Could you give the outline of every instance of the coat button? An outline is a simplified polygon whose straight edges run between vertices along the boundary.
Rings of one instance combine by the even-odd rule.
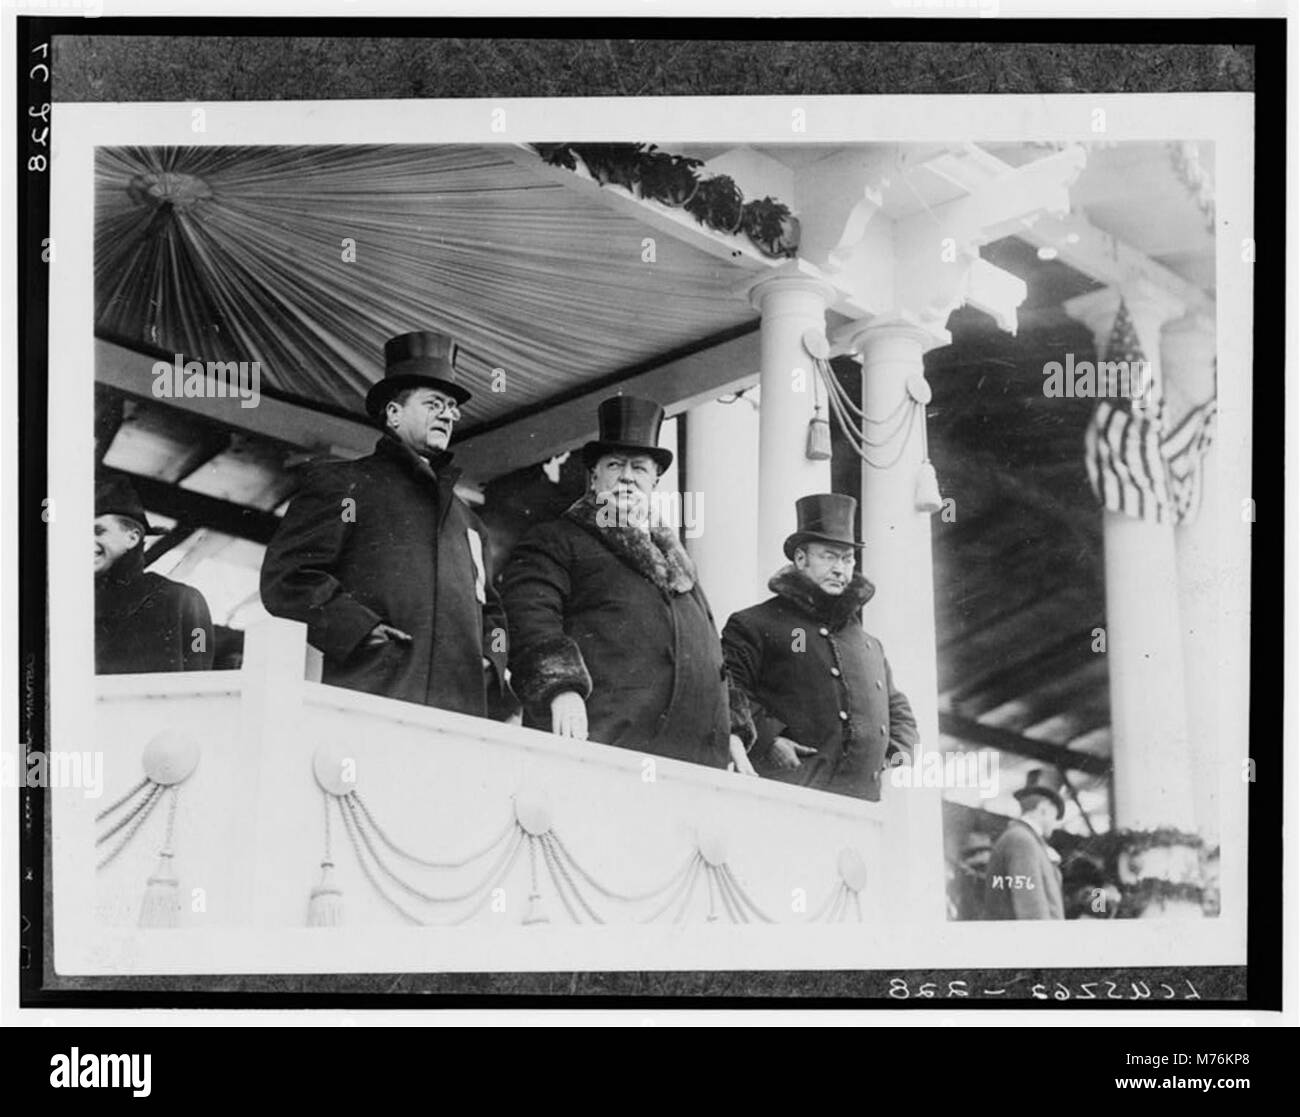
[[[843,721],[847,721],[849,716],[847,712],[843,710],[839,710],[839,718]]]
[[[882,680],[875,680],[875,685],[878,690],[883,689],[883,684]]]
[[[830,670],[830,674],[834,677],[840,677],[841,673],[837,667],[832,667]]]
[[[819,634],[824,637],[829,636],[829,630],[825,627],[821,627],[819,630]]]
[[[883,724],[880,727],[880,731],[883,736],[887,736],[888,732],[888,727]]]

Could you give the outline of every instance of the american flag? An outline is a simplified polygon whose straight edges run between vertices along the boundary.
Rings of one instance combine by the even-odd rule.
[[[1131,398],[1120,393],[1098,399],[1085,435],[1085,462],[1092,491],[1104,508],[1137,518],[1158,522],[1182,522],[1195,516],[1200,504],[1202,458],[1210,444],[1216,402],[1212,399],[1189,413],[1172,433],[1164,434],[1164,403],[1155,390]],[[1126,361],[1130,370],[1146,360],[1127,306],[1121,301],[1105,350],[1105,361]]]

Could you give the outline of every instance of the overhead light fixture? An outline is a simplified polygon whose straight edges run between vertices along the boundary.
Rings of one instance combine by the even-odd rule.
[[[1044,245],[1037,248],[1037,255],[1040,260],[1045,261],[1050,261],[1056,259],[1059,253],[1056,247]]]

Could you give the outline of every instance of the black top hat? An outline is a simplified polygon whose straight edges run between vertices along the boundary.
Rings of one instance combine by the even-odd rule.
[[[1040,795],[1050,800],[1055,806],[1058,820],[1064,816],[1065,805],[1059,789],[1063,786],[1063,776],[1055,769],[1033,769],[1027,774],[1025,787],[1013,793],[1022,806],[1026,797]]]
[[[632,451],[649,455],[657,464],[661,473],[674,461],[672,452],[657,445],[664,416],[664,409],[655,402],[628,396],[616,396],[603,401],[598,408],[599,437],[584,445],[582,452],[585,465],[591,469],[604,454]]]
[[[370,388],[365,401],[366,410],[373,419],[381,420],[387,403],[402,389],[418,387],[434,388],[452,397],[459,406],[472,397],[470,392],[456,381],[454,364],[458,349],[457,343],[445,334],[429,331],[415,331],[396,336],[385,343],[385,376]]]
[[[854,539],[853,523],[857,499],[846,495],[829,493],[805,496],[796,501],[797,530],[786,539],[783,548],[787,559],[793,560],[795,548],[809,541],[816,541],[860,548],[864,545]]]
[[[100,481],[96,488],[95,501],[95,517],[106,515],[116,515],[128,518],[139,524],[145,535],[162,534],[159,530],[152,528],[148,520],[143,506],[132,485],[124,478],[116,476],[109,476]]]

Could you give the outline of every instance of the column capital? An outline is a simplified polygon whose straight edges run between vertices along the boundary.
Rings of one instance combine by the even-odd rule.
[[[784,293],[797,292],[818,296],[827,308],[837,300],[839,293],[835,286],[811,265],[797,263],[782,266],[753,282],[746,283],[742,289],[752,305],[762,313],[766,302],[770,297]]]
[[[1157,347],[1160,331],[1168,321],[1182,317],[1188,309],[1183,300],[1141,276],[1120,284],[1110,286],[1066,300],[1062,305],[1066,314],[1090,327],[1099,350],[1104,348],[1121,301],[1127,305],[1140,339],[1150,355]]]
[[[1169,321],[1163,327],[1163,337],[1168,338],[1207,341],[1212,344],[1216,336],[1216,324],[1212,315],[1198,309],[1193,309],[1183,316]]]
[[[920,354],[951,343],[951,333],[945,328],[908,311],[901,311],[848,322],[833,331],[830,339],[833,353],[851,352],[863,354],[872,346],[886,340],[910,340],[919,346]]]

